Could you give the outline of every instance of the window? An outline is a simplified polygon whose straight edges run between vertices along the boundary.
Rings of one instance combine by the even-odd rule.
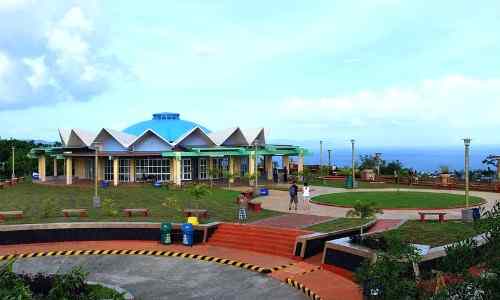
[[[199,161],[199,174],[198,178],[201,180],[209,179],[208,178],[208,159],[206,158],[200,158]]]
[[[182,180],[192,180],[192,163],[191,159],[182,159]]]
[[[130,180],[130,164],[131,160],[129,159],[120,159],[119,162],[119,181],[122,182],[129,182]]]
[[[94,165],[95,163],[93,159],[87,159],[85,162],[85,178],[90,179],[94,179]]]
[[[147,159],[140,159],[136,160],[136,180],[139,181],[153,180],[158,181],[162,181],[162,182],[170,180],[171,171],[170,164],[170,159],[154,158],[149,158]]]
[[[104,180],[109,181],[113,181],[113,161],[108,159],[106,159],[104,165]]]
[[[243,176],[247,174],[249,169],[248,168],[248,164],[249,162],[248,157],[241,157],[240,171],[240,175]]]
[[[213,158],[212,161],[212,168],[218,172],[213,172],[215,173],[213,179],[218,179],[222,177],[223,175],[223,171],[227,169],[227,160],[224,159],[226,158]]]

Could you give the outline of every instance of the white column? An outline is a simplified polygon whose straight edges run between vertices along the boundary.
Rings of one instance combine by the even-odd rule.
[[[72,183],[72,159],[73,158],[70,157],[66,158],[66,183],[67,185],[71,185]]]
[[[233,156],[229,156],[229,162],[228,171],[230,175],[234,175],[235,167],[235,157]],[[234,183],[234,176],[229,179],[230,184],[231,183]]]
[[[41,182],[45,182],[46,180],[46,159],[45,155],[42,155],[38,157],[38,167],[39,179]]]
[[[272,181],[273,179],[273,171],[272,156],[265,156],[265,165],[267,177],[267,180]]]
[[[181,176],[182,176],[181,163],[181,159],[180,155],[176,155],[172,160],[173,164],[173,171],[174,169],[173,180],[174,184],[180,186],[182,181]]]
[[[113,158],[113,184],[114,186],[118,186],[119,180],[119,162],[118,158]]]
[[[56,177],[58,176],[57,162],[57,158],[54,158],[53,163],[53,176]]]

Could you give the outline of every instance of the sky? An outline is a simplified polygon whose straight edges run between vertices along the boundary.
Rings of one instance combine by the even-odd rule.
[[[348,147],[351,138],[364,145],[372,147],[462,146],[462,137],[471,137],[476,145],[500,145],[500,1],[400,1],[396,0],[344,1],[194,1],[0,0],[0,138],[11,138],[58,140],[57,128],[82,128],[96,131],[104,126],[120,130],[134,123],[150,119],[153,112],[170,111],[180,113],[183,119],[195,121],[213,130],[236,126],[267,128],[268,139],[279,141],[326,141],[333,146]]]

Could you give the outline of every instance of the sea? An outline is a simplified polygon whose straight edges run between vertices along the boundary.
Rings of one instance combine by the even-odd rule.
[[[398,160],[406,167],[414,169],[420,172],[435,172],[439,170],[441,166],[446,166],[451,170],[455,170],[459,171],[464,169],[464,147],[443,147],[436,146],[432,147],[370,147],[356,148],[355,153],[355,157],[358,162],[360,155],[373,155],[376,153],[382,153],[382,159],[388,162]],[[470,166],[471,170],[480,169],[487,169],[488,165],[483,164],[482,161],[489,155],[500,155],[500,145],[498,146],[471,146],[470,151]],[[332,149],[331,156],[332,165],[342,167],[351,165],[351,148]],[[311,153],[305,157],[305,164],[320,164],[320,151],[318,147],[306,147]],[[328,165],[328,152],[324,148],[321,160],[323,165]],[[495,169],[495,167],[490,166],[490,168]]]

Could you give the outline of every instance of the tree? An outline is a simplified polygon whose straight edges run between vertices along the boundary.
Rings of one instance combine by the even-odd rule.
[[[210,188],[213,188],[213,179],[215,178],[219,178],[221,171],[220,173],[220,169],[211,167],[213,168],[209,168],[208,171],[207,170],[210,180]]]
[[[407,170],[399,160],[395,160],[381,166],[381,174],[388,175],[393,175],[395,171],[400,175],[402,175],[406,174],[408,170]]]
[[[381,209],[376,207],[376,203],[374,202],[364,202],[357,200],[354,205],[353,208],[346,213],[346,217],[358,217],[362,219],[363,220],[374,217],[377,213],[384,213]],[[363,234],[363,227],[361,227],[361,234]]]
[[[187,190],[188,194],[193,197],[196,201],[196,206],[198,206],[202,199],[203,198],[210,195],[211,193],[211,189],[204,184],[197,184],[190,186]],[[188,203],[189,206],[193,206],[190,200]]]

